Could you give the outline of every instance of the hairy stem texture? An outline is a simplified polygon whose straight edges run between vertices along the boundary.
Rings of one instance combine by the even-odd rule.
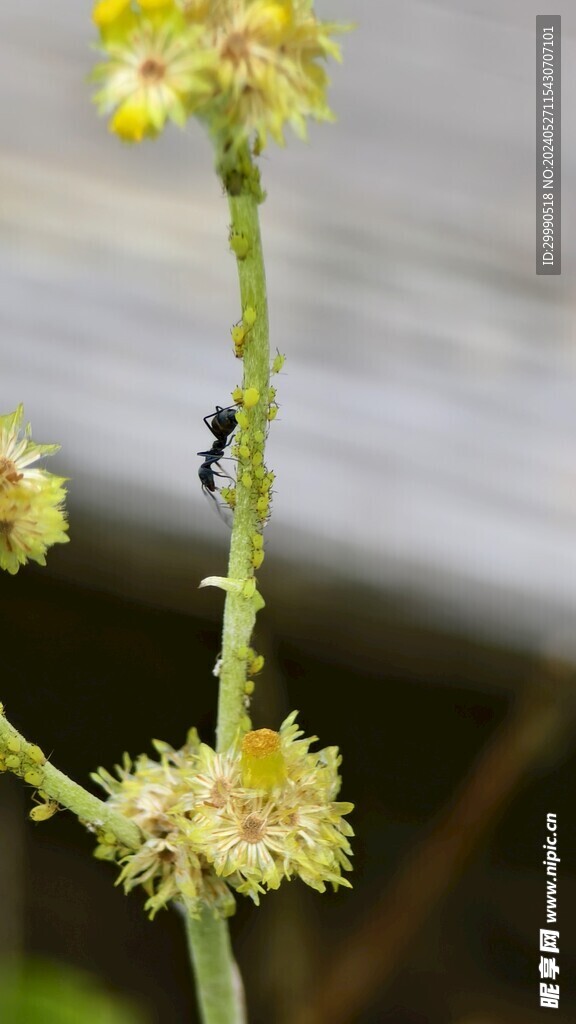
[[[203,1024],[246,1024],[242,983],[238,969],[232,954],[227,921],[216,918],[207,910],[199,921],[186,916],[187,934],[197,988],[198,1000]]]
[[[234,190],[228,186],[228,195],[232,235],[245,241],[245,251],[237,259],[242,311],[252,308],[257,316],[247,335],[244,353],[243,389],[255,388],[259,395],[258,403],[249,411],[249,424],[242,434],[249,448],[256,437],[257,447],[262,456],[268,424],[267,418],[270,370],[268,315],[264,264],[260,233],[258,206],[262,197],[257,173],[247,152],[242,155],[241,185]],[[237,653],[250,644],[256,613],[255,603],[243,593],[229,591],[226,595],[224,614],[217,735],[217,750],[225,750],[233,743],[245,712],[243,702],[246,673],[245,662]],[[257,510],[259,490],[256,475],[249,485],[243,485],[240,469],[228,568],[229,579],[248,579],[254,575],[252,537],[262,531],[262,519]]]

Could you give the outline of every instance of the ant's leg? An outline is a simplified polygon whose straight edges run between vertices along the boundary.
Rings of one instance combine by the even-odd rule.
[[[216,406],[215,411],[208,415],[203,417],[203,421],[212,434],[219,440],[219,435],[215,432],[211,425],[211,420],[223,410],[221,406]],[[198,454],[203,454],[202,452]]]
[[[213,493],[203,487],[203,492],[206,498],[210,499],[218,514],[227,527],[231,529],[233,524],[233,512],[229,505],[219,500],[217,493]]]
[[[233,477],[225,471],[223,471],[220,463],[216,463],[221,471],[217,471],[213,469],[214,475],[220,477],[225,478],[229,480],[233,483],[235,482]]]

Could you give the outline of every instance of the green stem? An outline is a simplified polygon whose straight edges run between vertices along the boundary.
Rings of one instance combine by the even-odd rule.
[[[249,425],[243,433],[249,447],[254,437],[259,438],[255,444],[262,456],[268,424],[267,420],[270,367],[268,315],[265,273],[260,233],[258,206],[263,199],[258,174],[247,149],[237,158],[233,171],[223,175],[227,189],[231,219],[231,237],[242,241],[242,247],[235,248],[243,314],[251,306],[257,318],[245,337],[243,388],[256,388],[260,397],[256,406],[250,410]],[[246,662],[239,653],[249,646],[256,615],[255,603],[241,593],[228,591],[225,599],[217,729],[217,747],[219,751],[229,748],[235,740],[244,715],[244,691],[246,680]],[[262,531],[263,522],[255,507],[260,493],[256,477],[248,488],[238,481],[228,569],[228,578],[245,579],[253,576],[253,536]]]
[[[262,532],[265,515],[258,511],[257,503],[263,491],[253,467],[263,465],[264,445],[268,422],[270,368],[266,287],[257,205],[262,201],[258,172],[252,163],[249,152],[246,148],[220,169],[227,191],[231,216],[231,246],[236,253],[243,318],[248,308],[255,312],[245,338],[243,389],[255,388],[260,396],[256,405],[244,409],[247,421],[242,427],[242,442],[250,454],[243,464],[240,458],[228,570],[228,579],[245,581],[254,576],[254,536]],[[200,920],[186,919],[189,947],[197,985],[198,998],[203,1024],[244,1024],[245,1018],[242,982],[232,954],[227,922],[205,913]],[[234,742],[246,713],[244,706],[247,655],[256,615],[257,601],[241,588],[226,591],[224,614],[217,729],[217,751],[227,750]],[[257,450],[259,462],[252,457]]]
[[[268,316],[265,277],[257,206],[262,199],[258,173],[246,148],[225,167],[219,168],[227,190],[231,217],[231,237],[237,244],[231,246],[236,253],[243,318],[248,308],[255,312],[255,319],[245,335],[243,389],[254,388],[259,392],[258,403],[245,411],[247,423],[242,428],[243,445],[253,454],[257,449],[262,466],[269,404],[269,367]],[[232,954],[227,922],[205,914],[199,921],[187,917],[187,931],[203,1024],[243,1024],[245,1016],[241,979]],[[227,591],[225,599],[217,729],[217,751],[225,750],[235,742],[245,714],[246,656],[255,622],[257,606],[255,599],[237,589]],[[247,580],[254,576],[254,536],[261,533],[265,517],[257,509],[258,498],[262,493],[257,476],[251,470],[256,463],[240,461],[227,577],[234,580]],[[243,472],[252,479],[248,486],[242,479]]]
[[[186,915],[186,929],[196,982],[199,1003],[203,1024],[246,1024],[246,1019],[241,978],[232,953],[227,922],[216,918],[209,912],[205,912],[200,920],[196,920]]]
[[[73,812],[82,823],[92,825],[97,831],[111,831],[123,846],[133,849],[138,849],[143,839],[137,826],[73,781],[47,761],[39,747],[29,743],[0,713],[0,765],[2,770],[9,770],[37,789],[41,789],[50,798]]]

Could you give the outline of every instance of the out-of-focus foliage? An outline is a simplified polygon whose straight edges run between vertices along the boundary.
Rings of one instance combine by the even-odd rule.
[[[100,988],[97,980],[89,975],[55,963],[36,961],[19,961],[8,967],[0,967],[0,1021],[4,1024],[96,1024],[150,1024],[150,1019],[137,1008],[118,995],[109,993]]]

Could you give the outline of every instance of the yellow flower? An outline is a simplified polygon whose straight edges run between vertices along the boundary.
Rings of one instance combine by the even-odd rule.
[[[348,26],[319,21],[314,14],[311,0],[246,0],[217,7],[207,25],[207,50],[212,46],[218,58],[206,67],[213,90],[205,114],[214,132],[238,144],[254,134],[260,151],[265,145],[269,133],[278,144],[284,144],[284,125],[288,123],[300,138],[306,137],[306,119],[334,120],[326,99],[328,77],[320,62],[330,56],[340,61],[340,49],[330,36],[347,30]]]
[[[95,4],[92,15],[93,20],[97,26],[103,28],[111,24],[119,18],[130,6],[130,0],[100,0]]]
[[[284,141],[284,129],[287,124],[303,139],[306,134],[306,119],[333,120],[326,98],[328,79],[322,63],[330,56],[340,61],[340,49],[333,37],[351,27],[316,19],[311,0],[138,0],[99,0],[92,15],[101,32],[102,44],[110,59],[95,72],[104,85],[96,99],[102,113],[118,109],[110,128],[122,138],[133,142],[159,133],[169,118],[180,125],[194,112],[207,124],[222,149],[238,146],[252,137],[261,151],[270,136],[281,145]]]
[[[142,96],[123,103],[116,111],[110,120],[110,130],[125,142],[140,142],[147,135],[154,135],[156,133],[151,129],[146,97]]]
[[[58,451],[60,446],[36,444],[31,440],[29,423],[25,428],[22,437],[23,408],[20,404],[15,412],[0,417],[0,567],[13,574],[30,559],[44,566],[46,550],[53,544],[68,542],[67,529],[63,508],[65,497],[64,479],[33,465],[38,459]]]
[[[23,431],[23,406],[21,403],[14,412],[0,417],[0,489],[23,479],[27,483],[40,483],[52,475],[37,467],[31,470],[30,466],[40,458],[56,453],[60,448],[58,444],[45,445],[34,443],[31,439],[31,427],[28,423]]]
[[[49,475],[49,479],[34,485],[28,484],[23,480],[11,485],[0,488],[0,567],[13,575],[29,560],[46,565],[45,555],[48,547],[56,543],[66,543],[69,539],[66,534],[67,526],[62,508],[65,496],[62,478]]]
[[[123,866],[118,880],[127,892],[141,884],[148,896],[145,906],[151,917],[171,900],[179,899],[185,902],[188,912],[196,918],[207,903],[222,917],[229,916],[234,910],[234,899],[227,885],[211,873],[197,850],[189,843],[183,843],[175,809],[189,793],[189,778],[196,763],[199,743],[193,730],[181,751],[174,751],[168,744],[156,742],[161,762],[156,762],[143,755],[132,765],[130,759],[125,755],[123,767],[117,767],[119,782],[102,768],[92,776],[110,795],[110,803],[119,811],[138,825],[145,837],[143,844],[135,853],[117,848],[107,835],[101,837],[95,855],[101,859],[116,860]]]
[[[232,758],[237,768],[223,800],[205,799],[209,788],[193,774],[190,779],[189,820],[181,822],[183,834],[232,888],[251,897],[256,903],[264,890],[277,888],[283,879],[298,876],[307,884],[322,892],[327,884],[350,886],[340,871],[350,869],[348,837],[354,833],[343,817],[352,810],[352,804],[334,802],[340,782],[337,771],[340,761],[336,747],[310,754],[309,747],[315,737],[302,739],[294,711],[282,725],[279,734],[267,729],[247,733]]]
[[[219,808],[225,807],[233,796],[238,795],[241,791],[240,769],[237,758],[234,753],[217,753],[205,744],[201,744],[194,772],[189,781],[189,788],[177,808],[179,812],[191,812],[204,806]]]
[[[139,16],[126,32],[103,38],[105,49],[110,59],[95,69],[94,78],[103,84],[95,98],[101,113],[114,113],[109,127],[125,141],[137,142],[148,136],[155,136],[163,129],[168,119],[180,126],[184,125],[192,105],[205,96],[206,89],[199,75],[197,40],[199,31],[185,25],[182,15],[172,14],[164,19]]]
[[[156,741],[160,763],[141,756],[133,767],[128,758],[118,770],[119,782],[102,769],[93,777],[108,791],[113,807],[137,823],[146,838],[138,852],[118,850],[109,836],[101,837],[96,856],[117,861],[123,866],[119,879],[127,890],[141,884],[149,896],[146,907],[153,913],[172,899],[184,899],[189,912],[196,917],[207,904],[219,916],[227,916],[233,907],[232,890],[258,901],[261,894],[280,885],[283,880],[297,876],[318,891],[324,891],[327,883],[337,886],[351,886],[341,873],[351,868],[349,838],[354,833],[344,818],[353,805],[334,801],[339,786],[338,767],[340,760],[336,747],[310,754],[309,747],[314,738],[303,739],[292,713],[277,733],[267,729],[250,732],[228,752],[218,753],[198,741],[195,732],[180,752]]]
[[[260,796],[243,797],[232,802],[219,811],[214,808],[203,807],[188,830],[188,836],[214,867],[217,875],[226,878],[233,875],[239,876],[236,886],[257,900],[257,894],[263,891],[262,884],[271,889],[278,888],[285,873],[283,863],[286,831],[279,819],[277,807],[271,801],[264,801]]]
[[[100,28],[104,30],[115,22],[133,7],[132,0],[98,0],[94,7],[92,16],[95,24]],[[136,5],[142,10],[151,11],[155,11],[174,7],[174,0],[137,0]]]

